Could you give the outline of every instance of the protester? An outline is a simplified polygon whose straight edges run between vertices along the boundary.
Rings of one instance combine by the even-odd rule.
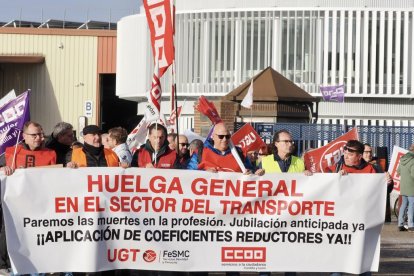
[[[55,151],[44,147],[44,134],[41,125],[33,121],[29,121],[24,124],[23,131],[23,141],[21,144],[11,147],[6,148],[5,154],[0,157],[0,165],[5,173],[7,175],[11,175],[16,168],[22,168],[42,166],[52,165],[56,164],[56,155]]]
[[[229,144],[231,135],[229,131],[224,123],[219,123],[215,125],[212,135],[212,138],[206,140],[204,147],[200,164],[198,165],[198,169],[213,172],[225,171],[230,172],[243,172],[239,165],[232,153]],[[252,171],[252,167],[249,158],[243,156],[242,150],[236,147],[236,150],[246,169],[247,169],[246,174],[250,174]],[[238,272],[226,272],[226,276],[237,276],[241,274]]]
[[[109,148],[113,150],[117,155],[121,163],[124,163],[127,168],[130,165],[132,160],[132,156],[126,143],[127,137],[128,135],[127,130],[121,127],[114,127],[116,128],[111,128],[108,132],[108,144]]]
[[[109,149],[110,149],[108,142],[108,140],[109,134],[107,133],[102,133],[101,136],[101,142],[104,147],[104,148]]]
[[[168,143],[171,150],[176,150],[177,143],[176,142],[177,134],[175,133],[169,133],[167,136]]]
[[[101,137],[101,131],[99,127],[95,125],[89,125],[84,127],[82,132],[84,141],[83,147],[74,149],[68,153],[67,158],[67,167],[73,168],[82,167],[115,167],[119,166],[119,160],[116,154],[112,150],[104,148],[102,144]]]
[[[265,145],[261,147],[258,152],[258,157],[257,164],[260,164],[263,157],[267,156],[268,155],[269,155],[268,147],[269,146]]]
[[[178,139],[179,139],[178,143],[179,145],[178,158],[177,158],[175,167],[181,169],[186,169],[188,164],[190,160],[190,156],[188,138],[184,135],[179,135]]]
[[[350,173],[377,173],[373,166],[362,158],[364,150],[364,145],[357,140],[349,140],[344,147],[344,154],[338,163],[328,168],[328,172],[334,172],[338,173],[342,175],[346,175]],[[343,274],[338,272],[330,273],[330,276],[340,276]],[[366,276],[370,276],[372,272],[366,272],[358,275]]]
[[[44,134],[41,125],[32,121],[27,121],[23,127],[23,141],[21,144],[11,147],[6,148],[5,154],[0,159],[1,170],[7,175],[11,175],[16,169],[52,165],[56,164],[56,155],[55,151],[44,147]],[[3,212],[1,212],[2,218],[2,222],[0,234],[0,275],[10,275],[10,269],[11,267],[7,249],[5,228],[3,216]]]
[[[57,156],[57,164],[61,164],[66,165],[66,157],[67,153],[71,150],[71,146],[74,141],[73,125],[65,122],[60,122],[56,124],[51,135],[49,137],[46,142],[46,147],[55,151]]]
[[[189,147],[190,161],[188,162],[187,169],[192,170],[197,170],[198,168],[198,166],[201,161],[202,154],[204,145],[203,141],[199,139],[195,139],[190,143]]]
[[[212,138],[206,140],[202,155],[201,161],[197,169],[213,172],[223,171],[234,172],[242,172],[242,170],[231,152],[229,144],[231,135],[224,123],[219,123],[215,125],[212,135]],[[244,165],[250,174],[252,167],[249,159],[243,156],[243,154],[240,148],[236,148],[237,152]]]
[[[262,157],[261,162],[257,171],[256,174],[261,175],[265,173],[271,173],[275,172],[282,173],[287,172],[292,173],[296,173],[303,172],[307,175],[311,175],[312,173],[305,169],[304,161],[300,158],[296,156],[292,155],[294,148],[293,146],[294,144],[291,133],[287,129],[282,129],[274,134],[273,141],[274,149],[274,153],[268,156]]]
[[[398,227],[399,231],[406,231],[406,229],[403,225],[404,221],[404,213],[408,205],[408,232],[414,232],[414,143],[410,147],[408,152],[401,157],[399,166],[397,171],[400,176],[400,194],[402,198],[402,203],[399,210],[398,223]]]
[[[365,143],[364,146],[363,158],[364,160],[372,165],[377,173],[384,173],[383,169],[381,167],[376,161],[373,157],[371,144]],[[386,208],[387,210],[387,206],[389,211],[390,201],[390,194],[393,190],[394,182],[391,176],[387,171],[385,174],[386,175],[387,185],[387,190]],[[389,214],[389,218],[387,218],[387,212],[385,221],[387,222],[391,222],[391,219]]]
[[[259,167],[255,174],[262,175],[265,173],[294,173],[305,172],[306,175],[310,175],[313,174],[309,171],[305,170],[305,166],[303,160],[296,156],[292,155],[294,142],[293,141],[291,133],[287,129],[282,129],[274,134],[273,139],[274,153],[270,155],[262,157]],[[271,272],[261,272],[258,276],[270,276]],[[296,272],[285,272],[285,276],[292,276],[296,275]]]
[[[341,174],[341,175],[345,175],[349,173],[376,173],[375,168],[369,163],[365,161],[362,157],[364,149],[364,145],[360,142],[356,140],[349,140],[346,144],[343,149],[344,150],[344,154],[341,158],[338,163],[331,166],[327,168],[327,172],[337,172]]]
[[[255,151],[251,151],[247,152],[247,156],[249,159],[252,166],[252,170],[255,171],[258,169],[258,162],[257,164],[258,158],[258,151],[254,150]]]
[[[145,144],[140,147],[136,152],[133,159],[138,160],[131,165],[143,168],[154,168],[173,169],[176,161],[177,156],[176,152],[169,147],[169,143],[167,139],[167,132],[166,128],[162,125],[155,123],[149,127],[148,132],[148,138]]]

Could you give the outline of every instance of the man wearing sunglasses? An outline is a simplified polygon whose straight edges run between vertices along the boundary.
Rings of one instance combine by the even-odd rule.
[[[188,164],[190,160],[190,156],[188,138],[184,135],[180,135],[178,136],[179,148],[178,155],[175,167],[179,169],[186,169]]]
[[[375,168],[371,164],[367,162],[363,159],[364,145],[360,142],[356,140],[349,140],[346,144],[343,149],[343,155],[338,163],[329,167],[327,172],[337,172],[341,174],[341,175],[345,175],[349,173],[376,173]]]
[[[237,162],[235,158],[232,154],[229,145],[231,136],[229,131],[223,123],[218,123],[214,128],[211,139],[208,139],[205,143],[201,161],[198,167],[199,170],[204,170],[212,172],[224,171],[231,172],[242,172],[242,170]],[[250,171],[252,167],[249,159],[245,157],[240,149],[236,148],[238,153],[246,168]]]

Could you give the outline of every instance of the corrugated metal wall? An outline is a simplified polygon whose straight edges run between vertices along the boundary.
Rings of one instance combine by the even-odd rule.
[[[98,37],[98,67],[97,69],[98,73],[116,73],[116,51],[117,39],[115,36],[109,37]]]
[[[14,64],[2,64],[3,80],[2,94],[14,88],[19,93],[28,88],[32,89],[30,106],[32,119],[42,124],[45,130],[49,132],[57,122],[62,121],[70,122],[77,128],[79,116],[83,116],[85,101],[92,100],[96,108],[97,74],[97,37],[95,36],[18,34],[8,34],[0,33],[0,54],[21,55],[45,55],[45,64],[32,65]],[[88,123],[96,123],[96,111],[93,117],[88,119]],[[12,87],[17,83],[19,87]]]

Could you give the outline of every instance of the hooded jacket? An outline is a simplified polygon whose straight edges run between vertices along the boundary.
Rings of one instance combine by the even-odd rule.
[[[142,167],[145,168],[148,163],[152,163],[155,168],[173,169],[176,161],[177,156],[176,152],[170,149],[168,145],[167,139],[156,154],[148,139],[145,144],[138,149],[136,153],[138,167]]]
[[[401,157],[399,166],[397,170],[397,171],[400,175],[400,194],[406,196],[414,196],[414,153],[412,152],[407,152],[406,154]]]

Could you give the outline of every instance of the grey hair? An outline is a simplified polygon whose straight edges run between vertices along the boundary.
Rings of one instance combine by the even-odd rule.
[[[52,136],[55,138],[56,138],[63,133],[68,130],[72,130],[73,128],[73,127],[70,123],[62,122],[58,122],[60,123],[56,124],[53,130]]]

